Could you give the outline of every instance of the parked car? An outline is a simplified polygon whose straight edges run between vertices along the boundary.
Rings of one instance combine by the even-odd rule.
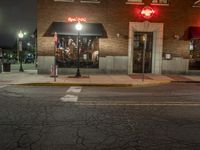
[[[32,55],[27,55],[24,60],[25,63],[34,63],[34,56]]]

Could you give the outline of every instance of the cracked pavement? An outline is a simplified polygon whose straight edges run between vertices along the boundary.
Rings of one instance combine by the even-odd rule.
[[[65,95],[69,87],[37,87],[11,86],[0,89],[0,149],[3,150],[148,150],[199,150],[200,144],[200,107],[199,103],[200,99],[200,84],[170,84],[160,86],[141,88],[82,87],[82,93],[75,94],[79,96],[78,102],[71,103],[63,102],[59,99]],[[171,105],[141,105],[151,103],[168,104],[169,101]],[[174,102],[187,102],[186,105],[173,105]],[[188,103],[196,104],[198,105],[187,105]],[[108,103],[111,105],[106,105]]]

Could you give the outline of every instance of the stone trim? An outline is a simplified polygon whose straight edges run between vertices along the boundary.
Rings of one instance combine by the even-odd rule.
[[[162,23],[151,23],[147,21],[143,22],[129,22],[129,36],[128,53],[128,74],[132,74],[133,72],[133,56],[134,38],[134,32],[153,32],[153,42],[152,59],[152,73],[157,74],[161,74],[162,66],[162,61],[163,43],[163,30],[164,24]]]

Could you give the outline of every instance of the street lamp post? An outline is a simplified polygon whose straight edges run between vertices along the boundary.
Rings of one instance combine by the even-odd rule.
[[[75,26],[76,29],[78,33],[77,40],[77,71],[75,77],[81,77],[80,68],[80,53],[79,49],[80,49],[79,41],[80,31],[81,31],[83,26],[82,25],[79,21]]]
[[[19,56],[18,57],[20,62],[20,66],[19,70],[20,72],[24,72],[22,64],[22,50],[23,52],[22,45],[23,45],[22,40],[24,36],[25,35],[26,35],[25,31],[24,34],[20,29],[20,32],[18,34],[18,48]]]
[[[34,51],[35,55],[34,53],[35,56],[34,59],[35,57],[35,66],[37,69],[37,38],[35,34],[32,34],[31,37],[34,41],[34,46],[33,44]]]

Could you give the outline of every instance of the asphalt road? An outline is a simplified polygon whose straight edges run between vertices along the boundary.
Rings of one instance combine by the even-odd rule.
[[[44,87],[6,86],[0,87],[0,149],[3,150],[200,150],[200,84],[170,84],[160,86],[140,88],[98,87]]]

